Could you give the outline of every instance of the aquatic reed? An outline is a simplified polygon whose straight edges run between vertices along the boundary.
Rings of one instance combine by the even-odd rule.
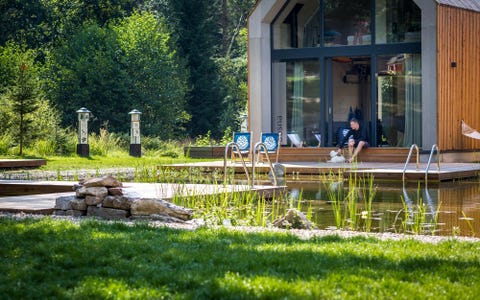
[[[362,220],[364,223],[363,230],[368,232],[371,230],[372,218],[372,204],[376,194],[376,187],[374,184],[374,178],[371,174],[360,176],[355,172],[350,172],[349,174],[347,187],[344,187],[343,173],[340,172],[336,174],[330,173],[328,177],[324,177],[324,182],[326,181],[329,186],[327,190],[328,198],[332,208],[335,220],[336,227],[341,229],[346,228],[353,230],[359,230]],[[358,204],[363,198],[363,208]]]
[[[415,195],[415,199],[412,201],[405,188],[403,190],[403,194],[400,196],[402,201],[403,208],[397,213],[393,226],[394,230],[397,231],[396,225],[400,215],[403,215],[399,228],[402,233],[419,234],[430,234],[434,235],[438,229],[438,218],[441,204],[439,203],[436,208],[433,208],[429,211],[421,192],[420,183],[418,185]],[[426,189],[425,193],[428,198],[428,192]]]

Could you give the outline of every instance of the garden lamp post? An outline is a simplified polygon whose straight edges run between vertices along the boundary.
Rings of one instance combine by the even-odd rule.
[[[140,130],[140,118],[141,112],[136,109],[135,109],[128,113],[131,117],[131,129],[130,150],[130,155],[136,157],[141,157],[141,151]]]
[[[88,121],[90,117],[90,111],[84,107],[83,107],[76,111],[78,115],[79,126],[78,131],[78,135],[77,154],[84,157],[88,157],[89,155],[88,132]]]

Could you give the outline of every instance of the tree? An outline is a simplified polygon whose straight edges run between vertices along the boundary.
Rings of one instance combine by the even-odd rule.
[[[215,60],[221,41],[220,28],[216,21],[216,17],[219,6],[219,1],[203,0],[170,0],[169,4],[171,16],[169,17],[178,38],[179,51],[181,56],[185,57],[190,74],[189,84],[190,90],[187,100],[187,111],[192,116],[187,130],[192,136],[204,134],[210,130],[215,137],[220,135],[219,121],[222,113],[222,103],[224,96],[224,89],[221,84],[218,68]]]
[[[38,47],[39,43],[44,41],[45,35],[44,28],[42,26],[47,13],[45,8],[43,5],[41,0],[31,0],[27,1],[19,0],[2,0],[0,3],[0,45],[4,45],[8,41],[14,41],[18,43],[24,43],[30,46]]]
[[[4,45],[7,41],[12,40],[18,43],[24,43],[30,48],[48,48],[58,46],[61,41],[75,33],[86,22],[95,23],[103,26],[113,19],[122,18],[129,16],[137,6],[138,1],[134,0],[111,0],[107,1],[101,0],[26,0],[2,0],[0,3],[0,45]]]
[[[219,65],[222,66],[220,70],[223,84],[226,89],[226,96],[223,103],[224,109],[222,116],[221,123],[224,128],[230,127],[234,130],[239,130],[242,119],[242,115],[247,113],[248,83],[248,78],[247,45],[247,36],[248,34],[246,28],[242,28],[237,36],[235,43],[238,44],[236,51],[236,57],[227,56],[227,57],[219,59]]]
[[[152,13],[136,13],[131,16],[103,27],[96,24],[86,24],[59,49],[54,52],[49,82],[53,83],[50,89],[50,97],[64,113],[64,126],[74,126],[76,122],[75,111],[81,107],[86,107],[95,114],[91,124],[92,130],[98,131],[100,127],[107,127],[110,132],[128,132],[130,124],[127,113],[135,108],[142,111],[142,132],[147,135],[155,135],[167,139],[181,133],[181,129],[188,117],[184,108],[185,95],[187,87],[185,67],[170,42],[170,34],[162,20],[156,19]]]
[[[7,92],[6,98],[12,102],[12,109],[18,120],[18,127],[17,136],[19,144],[19,155],[23,155],[23,146],[32,121],[29,117],[38,107],[38,93],[37,88],[29,70],[29,66],[24,62],[21,64],[17,81],[13,88]]]
[[[95,116],[90,124],[93,131],[98,131],[100,127],[107,127],[112,131],[119,132],[128,130],[128,123],[125,117],[132,105],[129,93],[129,83],[128,74],[123,66],[125,58],[117,39],[114,31],[108,28],[103,28],[94,23],[87,23],[74,35],[64,42],[62,46],[53,51],[50,64],[50,71],[48,75],[49,86],[48,91],[48,97],[63,113],[63,125],[75,127],[77,118],[76,111],[82,107],[87,107]]]
[[[177,37],[181,55],[187,59],[187,66],[190,71],[189,85],[191,88],[188,97],[188,112],[193,116],[188,127],[192,136],[204,134],[211,130],[214,137],[219,137],[228,126],[235,125],[239,114],[244,111],[246,100],[246,50],[240,41],[243,37],[239,37],[240,31],[246,27],[246,17],[256,1],[228,0],[217,0],[213,1],[199,0],[192,1],[182,0],[151,0],[149,7],[165,15],[170,24],[173,24],[173,29]]]
[[[171,41],[170,34],[163,18],[157,19],[151,12],[136,13],[117,23],[114,27],[122,52],[125,56],[125,67],[130,83],[129,93],[134,106],[142,112],[142,131],[148,135],[155,135],[168,140],[185,133],[183,129],[190,116],[185,112],[185,99],[187,91],[187,83],[188,73],[185,69],[185,64],[177,54],[175,46]]]

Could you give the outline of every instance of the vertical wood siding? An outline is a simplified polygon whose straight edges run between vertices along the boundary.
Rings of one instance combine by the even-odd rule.
[[[438,76],[438,143],[441,150],[480,149],[480,140],[475,140],[461,135],[461,120],[480,131],[480,13],[452,7],[440,5],[437,11],[437,46],[438,54],[437,58]],[[457,63],[456,67],[451,66],[452,61]]]

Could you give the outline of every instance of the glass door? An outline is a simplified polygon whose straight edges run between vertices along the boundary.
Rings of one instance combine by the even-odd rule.
[[[378,56],[377,61],[378,74],[377,97],[378,122],[377,131],[382,135],[378,145],[393,147],[409,147],[413,144],[422,145],[422,110],[421,63],[421,58],[420,54],[397,54],[399,55]]]
[[[371,127],[371,119],[373,121],[371,107],[371,78],[370,73],[371,62],[370,57],[356,56],[358,57],[345,57],[332,57],[326,59],[326,69],[327,77],[326,91],[328,103],[327,113],[328,115],[328,143],[331,147],[337,145],[339,139],[343,137],[342,133],[349,128],[349,121],[353,118],[359,119],[361,125],[367,127],[367,133]],[[369,134],[369,140],[373,136]]]
[[[272,66],[273,81],[272,90],[272,125],[273,131],[282,133],[283,143],[285,144],[290,142],[287,138],[288,134],[296,134],[305,146],[310,146],[319,145],[315,135],[319,130],[319,126],[321,118],[320,111],[321,106],[319,60],[287,60],[289,61],[274,62]]]

